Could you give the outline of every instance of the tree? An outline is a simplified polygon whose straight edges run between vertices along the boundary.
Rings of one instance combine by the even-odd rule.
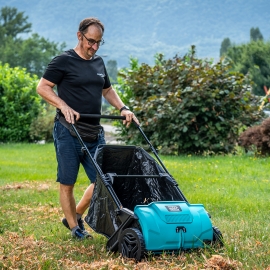
[[[117,82],[117,76],[118,72],[117,65],[117,61],[115,60],[109,60],[108,62],[107,60],[106,68],[109,76],[112,81],[112,83],[113,83]]]
[[[63,50],[64,45],[59,45],[44,38],[39,36],[38,34],[34,33],[32,36],[20,42],[12,40],[10,37],[6,39],[6,45],[2,47],[0,45],[0,60],[4,63],[9,63],[10,67],[14,67],[18,66],[26,68],[26,70],[32,74],[38,75],[38,77],[42,76],[43,72],[53,56]]]
[[[228,57],[232,63],[232,70],[245,74],[249,74],[249,75],[254,83],[252,92],[257,95],[264,95],[264,87],[270,87],[270,54],[270,42],[264,42],[263,37],[258,27],[256,28],[250,28],[250,42],[246,44],[236,45],[232,45],[228,46],[226,50],[224,48],[222,51],[224,56]],[[228,40],[224,39],[223,44],[225,48],[229,44]]]
[[[165,60],[161,54],[156,59],[156,64],[152,67],[146,64],[136,65],[132,68],[120,71],[119,88],[125,91],[118,91],[125,103],[130,106],[140,120],[143,130],[160,152],[164,154],[172,154],[191,153],[201,154],[205,152],[216,153],[227,153],[232,151],[238,139],[239,134],[243,127],[252,125],[261,119],[264,115],[259,110],[259,97],[252,95],[249,77],[237,72],[230,72],[231,67],[228,61],[224,59],[217,63],[196,58],[194,46],[189,53],[183,57],[176,56],[172,59]],[[128,144],[144,144],[143,139],[133,125],[128,130],[119,125],[121,136]]]
[[[220,51],[220,56],[223,56],[228,50],[231,46],[231,42],[229,38],[226,38],[222,41]]]
[[[253,93],[257,95],[264,95],[264,86],[270,87],[270,42],[265,42],[262,40],[258,40],[245,44],[231,46],[225,55],[232,61],[233,66],[233,70],[240,72],[244,74],[249,74],[251,78],[254,83],[253,89]]]
[[[31,23],[27,23],[28,17],[28,16],[24,17],[24,12],[18,12],[16,8],[7,7],[3,7],[0,12],[0,29],[4,30],[5,37],[6,36],[10,36],[13,38],[17,38],[18,34],[27,33],[31,32]]]
[[[18,35],[28,33],[31,31],[31,24],[27,22],[28,17],[24,17],[23,12],[18,12],[16,8],[5,7],[1,9],[0,16],[0,61],[3,63],[9,63],[10,67],[16,67],[18,66],[26,68],[29,73],[38,75],[40,77],[44,73],[45,68],[52,58],[54,56],[62,51],[65,47],[65,43],[59,45],[58,43],[51,42],[35,33],[33,33],[30,37],[23,39]]]
[[[250,41],[254,41],[263,40],[263,36],[260,31],[258,27],[257,28],[253,28],[253,26],[250,30]]]

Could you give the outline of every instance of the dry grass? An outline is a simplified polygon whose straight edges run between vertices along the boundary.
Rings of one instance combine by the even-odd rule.
[[[104,239],[102,239],[102,244],[97,246],[91,240],[87,240],[80,242],[73,240],[69,237],[64,229],[56,230],[60,235],[53,233],[49,237],[50,228],[62,215],[61,209],[51,204],[37,205],[12,203],[9,208],[5,207],[1,212],[2,222],[4,221],[4,217],[8,217],[9,223],[14,225],[17,229],[9,231],[5,230],[0,236],[0,265],[1,269],[124,269],[143,269],[147,270],[162,269],[241,269],[242,264],[225,256],[219,255],[204,255],[204,250],[199,250],[194,253],[167,254],[163,254],[159,256],[150,256],[149,258],[137,263],[133,260],[123,258],[118,254],[107,253],[104,247]],[[1,196],[8,196],[11,198],[14,196],[21,197],[20,192],[32,194],[39,193],[44,195],[52,190],[57,191],[56,185],[48,182],[28,182],[9,184],[0,187],[0,192]],[[38,230],[30,231],[37,227],[44,232],[41,235]],[[223,250],[216,250],[217,254]],[[93,232],[95,237],[100,237]]]

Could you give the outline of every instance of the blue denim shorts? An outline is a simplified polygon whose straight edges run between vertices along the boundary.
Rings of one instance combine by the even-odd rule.
[[[57,161],[58,165],[57,170],[57,182],[67,185],[74,185],[77,179],[78,174],[79,170],[80,164],[82,164],[87,175],[91,182],[94,183],[96,180],[96,171],[90,159],[87,155],[82,152],[82,147],[77,138],[72,136],[67,128],[62,125],[59,121],[56,121],[54,125],[53,135]],[[105,144],[104,133],[102,130],[97,141],[89,143],[90,142],[85,142],[85,144],[92,156],[93,157],[95,153],[97,146],[101,144]]]

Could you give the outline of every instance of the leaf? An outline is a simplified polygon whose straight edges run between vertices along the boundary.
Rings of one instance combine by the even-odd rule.
[[[225,120],[223,117],[219,116],[218,117],[223,123]]]

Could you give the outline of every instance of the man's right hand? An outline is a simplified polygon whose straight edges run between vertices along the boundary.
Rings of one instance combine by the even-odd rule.
[[[76,120],[77,121],[78,121],[80,117],[80,114],[68,106],[68,105],[65,104],[59,108],[64,116],[67,122],[70,123],[74,124]]]

